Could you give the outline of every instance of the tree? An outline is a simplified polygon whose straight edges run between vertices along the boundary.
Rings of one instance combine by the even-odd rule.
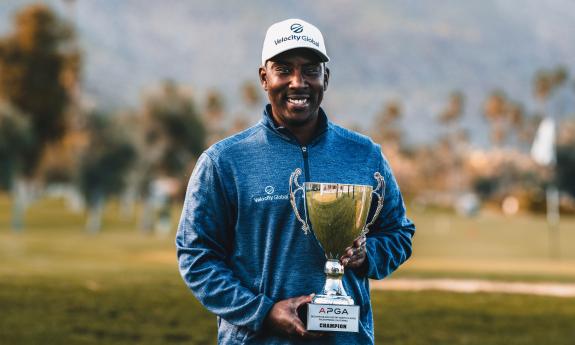
[[[220,140],[225,136],[224,120],[224,115],[225,103],[223,95],[218,90],[211,90],[207,92],[203,115],[204,121],[206,125],[208,134],[208,140],[210,144]]]
[[[439,152],[443,152],[444,158],[447,164],[443,165],[446,170],[443,176],[448,178],[448,184],[454,197],[457,197],[461,191],[462,179],[463,176],[461,172],[463,155],[468,143],[468,139],[466,131],[460,127],[460,120],[464,112],[465,104],[465,98],[463,93],[457,90],[450,93],[446,105],[439,114],[438,119],[441,124],[445,127],[446,131],[437,148]]]
[[[184,92],[182,88],[172,81],[165,81],[161,87],[160,91],[149,96],[145,101],[144,114],[144,130],[145,138],[142,145],[143,153],[143,160],[140,164],[143,175],[141,179],[144,185],[143,193],[146,197],[146,210],[143,214],[142,226],[144,230],[150,230],[154,221],[153,216],[154,208],[164,209],[164,217],[169,217],[169,207],[171,199],[157,194],[164,194],[165,186],[172,183],[159,183],[163,181],[177,181],[181,184],[185,177],[189,174],[194,163],[205,147],[206,131],[192,98]],[[155,202],[154,199],[162,199],[162,202]],[[153,188],[158,185],[163,188]]]
[[[66,86],[74,76],[77,77],[79,66],[79,53],[71,49],[74,36],[71,28],[60,19],[45,5],[37,4],[26,7],[20,12],[16,14],[14,32],[0,41],[0,97],[17,108],[30,119],[37,146],[27,154],[27,159],[23,162],[27,167],[24,171],[29,174],[33,174],[40,158],[45,144],[58,139],[63,135],[66,129],[66,120],[65,113],[69,98],[69,91]]]
[[[206,132],[192,98],[188,96],[172,81],[165,81],[162,86],[160,92],[146,99],[144,112],[145,120],[146,146],[156,153],[152,165],[153,175],[162,174],[174,177],[181,177],[188,173],[186,169],[194,159],[200,155],[204,148]]]
[[[491,128],[491,132],[490,136],[492,144],[495,146],[501,146],[507,137],[506,121],[507,107],[508,100],[506,94],[500,90],[494,90],[487,98],[483,106],[483,113]]]
[[[568,70],[563,66],[556,66],[555,68],[547,70],[543,69],[539,70],[534,77],[533,83],[534,97],[540,102],[541,110],[543,117],[552,117],[554,116],[548,108],[550,99],[562,86],[566,84],[568,77]],[[570,172],[572,161],[572,154],[569,146],[563,146],[558,148],[556,152],[557,164],[555,165],[556,181],[559,187],[565,187],[570,190],[570,185],[565,180],[563,174],[566,171]],[[561,155],[562,164],[559,164],[559,159]]]
[[[542,102],[546,102],[553,93],[556,90],[564,84],[568,78],[568,73],[567,69],[563,66],[558,66],[553,69],[549,70],[542,69],[537,72],[534,78],[533,84],[534,90],[534,94],[535,98]]]
[[[69,100],[69,88],[78,75],[80,61],[79,54],[71,43],[74,39],[72,29],[62,21],[46,6],[38,4],[26,7],[15,16],[14,31],[6,37],[0,39],[0,99],[16,109],[16,112],[27,120],[33,145],[27,146],[25,155],[20,155],[18,161],[18,169],[7,173],[11,179],[13,202],[13,229],[18,230],[22,229],[24,209],[31,199],[31,183],[46,145],[62,137],[66,129],[66,110]],[[16,165],[12,164],[8,168],[15,169]]]
[[[391,100],[383,105],[382,109],[376,116],[374,125],[371,133],[374,140],[382,144],[384,150],[399,150],[401,145],[402,136],[403,134],[401,128],[400,122],[402,115],[402,108],[401,103],[397,100]]]
[[[29,201],[28,186],[21,181],[18,177],[24,173],[26,168],[25,162],[28,155],[36,146],[34,133],[29,119],[12,106],[6,103],[0,103],[0,187],[10,189],[13,201],[11,226],[13,230],[18,231],[22,230],[24,223],[24,211]]]
[[[575,198],[575,179],[573,178],[575,175],[575,142],[559,146],[558,145],[557,152],[556,179],[557,186],[560,188],[559,189],[568,193]]]
[[[254,108],[260,105],[261,99],[261,94],[260,87],[251,81],[247,81],[242,84],[241,88],[242,94],[242,98],[245,104],[250,108]]]
[[[206,100],[206,115],[208,119],[213,119],[213,121],[217,123],[221,121],[223,114],[225,105],[223,97],[219,91],[215,90],[211,90],[207,93]]]
[[[453,123],[460,118],[464,110],[464,94],[458,91],[453,91],[449,96],[448,102],[445,108],[441,112],[439,116],[440,123],[448,124]]]
[[[89,232],[99,232],[101,225],[102,207],[110,196],[119,195],[126,185],[126,174],[136,161],[136,150],[134,145],[123,132],[121,127],[117,126],[108,116],[97,113],[93,113],[88,119],[87,129],[89,134],[89,144],[82,156],[79,169],[79,185],[88,206],[88,219],[86,227]]]
[[[35,145],[35,139],[29,118],[25,116],[9,104],[5,103],[0,103],[0,169],[1,173],[0,182],[0,186],[5,189],[11,189],[15,179],[13,175],[18,175],[22,174],[24,160],[28,153]]]
[[[537,116],[529,118],[525,116],[525,111],[522,104],[511,99],[502,90],[494,90],[487,97],[483,105],[483,113],[490,126],[490,138],[493,146],[500,147],[505,144],[516,144],[528,149],[534,134],[534,124],[538,126],[538,121]]]

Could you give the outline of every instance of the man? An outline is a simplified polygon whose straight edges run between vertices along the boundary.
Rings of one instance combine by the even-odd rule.
[[[274,24],[267,30],[258,77],[271,102],[265,108],[262,120],[255,126],[213,145],[201,155],[191,176],[176,240],[180,271],[187,285],[206,308],[217,315],[219,344],[295,344],[304,343],[337,344],[369,344],[374,342],[368,278],[381,279],[388,275],[410,256],[414,224],[405,217],[405,208],[396,182],[379,146],[366,137],[330,123],[320,105],[328,85],[330,72],[325,66],[328,59],[321,33],[312,25],[300,19],[291,19]],[[302,232],[288,200],[289,176],[297,168],[302,169],[305,181],[328,182],[374,185],[373,173],[380,172],[386,181],[384,208],[365,239],[357,239],[339,260],[346,268],[343,281],[346,291],[360,307],[359,333],[330,332],[320,333],[307,331],[297,313],[323,288],[325,256],[314,235]],[[370,215],[375,213],[373,204]]]

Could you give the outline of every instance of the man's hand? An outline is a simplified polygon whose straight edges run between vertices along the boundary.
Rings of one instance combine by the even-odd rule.
[[[289,336],[297,336],[310,339],[321,337],[321,333],[307,331],[303,323],[298,316],[298,308],[303,305],[312,302],[313,294],[311,294],[292,298],[280,301],[274,304],[267,316],[264,323],[279,333]]]
[[[354,241],[352,246],[345,249],[345,254],[340,258],[340,262],[344,267],[348,267],[354,269],[360,268],[364,263],[366,259],[366,240],[365,236],[363,236],[358,238]]]

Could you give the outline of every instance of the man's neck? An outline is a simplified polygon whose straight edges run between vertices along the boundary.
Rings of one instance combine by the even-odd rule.
[[[293,127],[287,126],[286,127],[296,138],[301,145],[305,146],[309,144],[317,131],[318,122],[318,118],[317,116],[309,122],[302,126]]]
[[[272,118],[274,122],[277,126],[282,126],[289,130],[295,137],[300,145],[306,146],[310,143],[317,131],[319,115],[314,116],[311,120],[300,126],[295,126],[282,123],[272,112]]]

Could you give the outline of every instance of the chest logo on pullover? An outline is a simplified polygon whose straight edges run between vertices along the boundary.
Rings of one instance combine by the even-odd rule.
[[[266,194],[263,194],[263,193],[259,195],[254,197],[253,200],[257,203],[268,201],[288,200],[288,194],[283,195],[281,194],[274,194],[275,192],[275,188],[271,185],[269,185],[265,187],[263,191]]]

